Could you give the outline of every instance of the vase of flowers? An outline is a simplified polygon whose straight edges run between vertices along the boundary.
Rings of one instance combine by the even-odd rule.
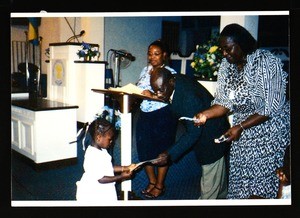
[[[196,51],[194,52],[193,61],[191,62],[191,66],[194,70],[195,71],[194,75],[195,77],[200,79],[216,81],[217,79],[217,72],[219,68],[223,56],[219,46],[218,40],[218,36],[214,36],[216,37],[211,38],[208,42],[202,45],[196,45]]]
[[[88,56],[85,56],[83,57],[84,61],[91,61],[91,58],[93,57],[86,55]]]
[[[77,54],[79,57],[80,58],[84,58],[84,61],[91,61],[93,57],[98,56],[100,54],[97,47],[93,47],[89,44],[84,42],[82,42],[81,48],[83,49],[79,50],[78,50]]]

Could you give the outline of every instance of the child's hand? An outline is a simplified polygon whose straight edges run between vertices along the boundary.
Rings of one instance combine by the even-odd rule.
[[[125,171],[121,173],[122,179],[125,180],[130,179],[132,176],[132,171],[127,170],[129,171]]]

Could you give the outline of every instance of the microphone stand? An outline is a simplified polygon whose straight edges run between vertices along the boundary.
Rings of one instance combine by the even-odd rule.
[[[115,51],[113,51],[115,56],[114,57],[115,62],[114,63],[114,87],[119,87],[120,77],[120,60],[123,55],[119,54]],[[129,179],[126,183],[122,184],[121,185],[120,195],[120,199],[127,200],[133,199],[136,198],[134,192],[132,192],[130,187],[128,191],[128,186],[130,185],[131,187],[131,183]],[[120,119],[125,119],[125,121],[128,119],[128,115],[129,115],[131,120],[131,113],[130,115],[128,110],[129,100],[129,96],[127,95],[123,95],[122,100],[122,104],[123,105],[119,104],[120,107],[123,107],[123,117]],[[117,100],[116,97],[112,97],[113,109],[113,120],[112,122],[114,126],[115,124],[115,113]],[[123,144],[122,140],[124,140],[122,136],[124,136],[128,130],[124,129],[125,130],[121,130],[121,138],[120,142]],[[122,148],[123,145],[121,145],[121,165],[126,158],[123,161],[123,152],[124,148]],[[113,154],[113,149],[110,150],[111,154]],[[122,123],[122,128],[124,128],[123,124]],[[124,122],[124,121],[121,121],[121,123]],[[124,145],[126,146],[127,143]],[[124,186],[124,187],[121,186],[125,185]]]
[[[79,37],[82,35],[80,34],[72,36],[65,42],[70,42],[71,40],[76,39],[79,44],[78,36]]]
[[[114,51],[113,50],[114,54],[114,71],[113,69],[114,74],[113,77],[114,75],[113,81],[114,79],[114,87],[119,87],[119,83],[120,65],[120,58],[119,54],[118,54]],[[111,96],[112,104],[113,115],[112,118],[112,124],[115,126],[116,121],[115,117],[115,113],[117,105],[117,100],[115,96]],[[112,157],[113,155],[113,147],[110,147],[108,150],[109,154],[110,153]]]
[[[29,32],[25,31],[26,38],[25,53],[25,63],[26,69],[25,73],[26,81],[26,87],[29,92],[29,73],[28,64],[29,48],[28,37],[28,33]]]
[[[67,41],[68,42],[73,39],[76,38],[77,42],[79,43],[79,42],[78,38],[77,38],[75,33],[69,22],[65,16],[64,18],[66,21],[73,34],[74,35],[70,37]]]
[[[119,53],[118,55],[115,51],[114,54],[115,52],[114,60],[115,58],[114,65],[114,73],[115,71],[114,80],[114,87],[119,87],[120,73],[120,58]]]
[[[120,77],[119,78],[120,72],[120,58],[119,54],[117,54],[114,50],[114,87],[119,87],[119,83]],[[115,117],[116,103],[117,101],[115,97],[112,97],[113,116],[112,123],[115,124]]]
[[[42,97],[41,82],[42,70],[41,72],[42,62],[41,56],[42,52],[42,39],[44,38],[40,37],[39,36],[40,41],[39,39],[39,71],[37,73],[37,93],[38,97]]]

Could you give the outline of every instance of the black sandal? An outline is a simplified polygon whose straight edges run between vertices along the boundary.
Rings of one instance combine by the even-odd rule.
[[[141,192],[143,195],[148,194],[151,189],[149,189],[147,188],[151,185],[155,187],[155,184],[150,182],[149,183],[146,188],[141,191]]]
[[[156,186],[155,185],[153,189],[157,189],[157,190],[161,191],[160,194],[159,194],[156,196],[152,194],[149,192],[143,195],[146,197],[150,199],[154,199],[160,197],[158,196],[163,196],[165,192],[165,187],[161,188],[159,188]]]

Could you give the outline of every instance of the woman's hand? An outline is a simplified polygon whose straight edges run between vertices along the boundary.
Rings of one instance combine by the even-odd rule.
[[[256,113],[256,114],[251,115],[245,120],[239,124],[236,125],[230,128],[224,135],[228,137],[227,141],[235,141],[240,139],[241,133],[247,129],[265,122],[265,121],[269,119],[269,117],[268,116],[260,115]]]
[[[210,119],[223,116],[227,114],[229,111],[230,110],[220,105],[212,105],[212,106],[205,110],[198,113],[193,117],[195,121],[194,120],[194,125],[197,126],[204,125],[208,119]]]
[[[194,119],[194,125],[197,126],[204,125],[206,123],[207,119],[207,116],[203,113],[201,112],[197,114],[193,117]]]
[[[235,141],[239,140],[240,137],[243,130],[241,126],[240,125],[236,125],[232,127],[224,134],[227,137],[229,138],[225,141],[231,142],[229,141]]]

